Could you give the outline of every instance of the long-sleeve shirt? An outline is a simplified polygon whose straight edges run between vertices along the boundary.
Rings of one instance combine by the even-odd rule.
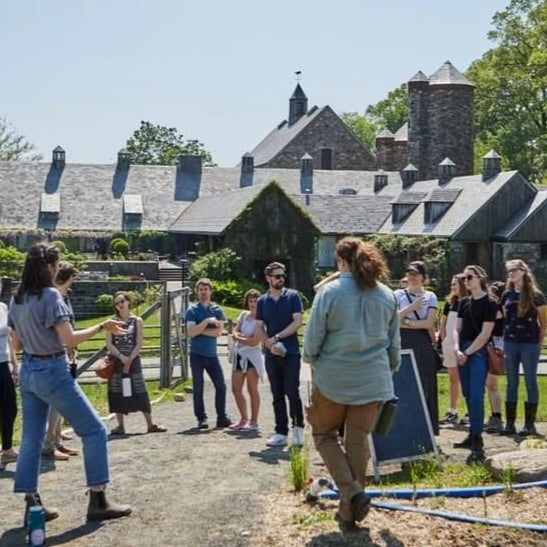
[[[356,284],[351,273],[342,273],[338,279],[325,285],[315,297],[310,317],[306,327],[304,339],[303,360],[313,365],[313,384],[324,396],[340,404],[358,405],[376,401],[390,400],[394,395],[391,373],[400,367],[400,339],[396,300],[392,291],[380,282],[375,288],[360,290]]]

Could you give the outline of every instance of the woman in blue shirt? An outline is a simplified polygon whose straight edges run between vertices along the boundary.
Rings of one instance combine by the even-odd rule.
[[[75,432],[82,438],[86,479],[90,491],[87,520],[100,520],[120,517],[131,513],[131,506],[114,504],[106,500],[105,489],[109,476],[106,429],[97,413],[70,374],[65,347],[74,347],[105,330],[115,334],[123,334],[119,321],[109,320],[82,330],[74,331],[70,322],[71,312],[53,283],[59,268],[59,251],[56,247],[37,244],[29,249],[24,266],[20,284],[10,304],[9,319],[15,350],[23,350],[20,382],[23,422],[22,439],[15,476],[14,491],[25,494],[26,507],[25,520],[30,506],[42,505],[38,489],[38,481],[42,446],[44,441],[49,407],[53,406],[73,425]],[[58,517],[58,511],[44,508],[47,521]]]
[[[367,436],[372,430],[381,403],[394,397],[391,374],[400,366],[400,339],[396,300],[392,291],[380,281],[388,277],[387,265],[377,248],[373,244],[348,236],[337,243],[337,260],[340,276],[324,285],[315,297],[310,317],[305,330],[303,360],[312,365],[313,390],[308,417],[316,447],[326,464],[341,493],[337,517],[343,531],[355,528],[355,522],[363,519],[369,510],[369,500],[364,491],[369,454]],[[345,423],[344,449],[339,445],[337,431]]]

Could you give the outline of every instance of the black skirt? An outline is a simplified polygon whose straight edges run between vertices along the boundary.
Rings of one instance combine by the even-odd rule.
[[[122,377],[123,363],[118,359],[114,357],[114,371],[108,383],[108,395],[109,411],[112,413],[126,414],[139,411],[151,413],[151,407],[142,370],[140,357],[137,357],[132,363],[130,368],[129,375],[131,380],[132,394],[130,397],[124,397],[122,389]]]
[[[437,388],[436,358],[429,334],[425,329],[401,329],[401,349],[413,349],[418,371],[434,435],[439,435],[438,395]]]

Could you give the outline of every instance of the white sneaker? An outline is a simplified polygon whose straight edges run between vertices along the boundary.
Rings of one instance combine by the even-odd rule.
[[[275,433],[267,442],[267,446],[274,447],[282,447],[287,445],[287,436],[285,435]]]
[[[292,445],[295,446],[303,446],[304,444],[304,428],[302,427],[295,427],[293,428],[292,439]]]

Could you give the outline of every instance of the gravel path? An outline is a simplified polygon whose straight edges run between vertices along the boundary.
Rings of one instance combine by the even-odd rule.
[[[287,449],[268,449],[264,443],[273,430],[273,412],[268,384],[262,384],[261,432],[239,434],[221,430],[198,431],[193,417],[191,395],[182,403],[161,404],[153,408],[154,420],[168,427],[168,433],[145,435],[145,421],[141,415],[130,415],[126,422],[127,435],[111,439],[109,443],[112,482],[107,491],[112,500],[132,504],[133,512],[130,517],[102,523],[87,523],[85,519],[87,500],[81,455],[66,462],[42,462],[40,487],[44,503],[60,508],[61,516],[47,525],[47,545],[95,546],[108,547],[173,545],[241,546],[262,544],[266,532],[270,538],[275,509],[275,500],[289,492]],[[13,463],[0,472],[0,546],[25,545],[25,532],[22,527],[23,503],[21,496],[12,493]],[[466,434],[446,428],[440,436],[441,449],[450,454],[458,454],[450,448],[451,441]],[[514,445],[509,439],[487,437],[489,452],[505,450]],[[210,419],[214,424],[213,386],[206,381],[206,404]],[[303,399],[307,402],[307,367],[303,367]],[[232,395],[228,392],[228,409],[233,417],[236,413]],[[314,453],[312,457],[312,473],[318,470],[318,456]],[[225,372],[228,380],[229,365],[224,361]],[[79,440],[67,444],[78,446]]]

